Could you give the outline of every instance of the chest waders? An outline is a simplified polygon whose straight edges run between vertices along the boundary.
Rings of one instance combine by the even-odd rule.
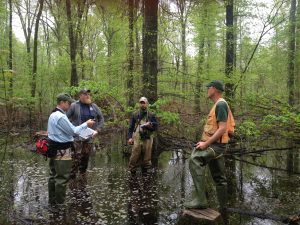
[[[216,186],[216,190],[219,203],[221,208],[226,207],[227,197],[227,183],[225,173],[224,158],[223,153],[225,150],[225,146],[212,145],[205,150],[194,149],[191,155],[189,162],[189,167],[191,175],[193,180],[194,186],[193,200],[184,204],[185,208],[196,208],[203,209],[208,207],[208,203],[206,195],[206,189],[205,166],[208,165],[211,174],[213,179]]]
[[[130,159],[129,166],[129,170],[133,172],[141,165],[142,169],[146,169],[150,168],[152,164],[151,161],[152,152],[153,136],[150,132],[144,128],[140,127],[147,122],[147,117],[138,121],[138,123],[135,130],[133,134],[133,138],[134,142]]]
[[[60,204],[64,203],[66,195],[66,190],[68,181],[69,181],[72,163],[71,156],[71,148],[70,148],[63,150],[59,150],[56,157],[50,158],[49,164],[50,170],[50,175],[48,183],[49,201],[50,204]]]

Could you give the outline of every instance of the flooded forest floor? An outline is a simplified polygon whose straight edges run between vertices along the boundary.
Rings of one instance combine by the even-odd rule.
[[[98,140],[95,150],[90,159],[87,179],[79,178],[69,186],[65,205],[59,209],[54,209],[48,206],[48,197],[47,182],[49,171],[48,162],[41,156],[35,154],[29,150],[30,140],[21,136],[11,137],[1,136],[0,157],[0,225],[19,224],[99,224],[108,225],[161,224],[183,225],[190,224],[223,224],[219,221],[215,222],[200,221],[180,214],[183,207],[183,202],[191,198],[192,182],[188,167],[188,157],[191,149],[173,149],[161,152],[154,162],[155,166],[151,172],[146,174],[138,172],[134,178],[128,173],[127,168],[129,158],[128,153],[129,147],[125,145],[124,132],[120,131],[108,136],[104,136]],[[269,140],[262,143],[240,143],[234,147],[238,150],[226,156],[226,160],[230,199],[229,207],[259,214],[287,217],[300,214],[300,156],[300,147],[290,148],[273,140]],[[228,224],[233,225],[260,224],[267,225],[284,224],[279,221],[242,215],[238,213],[229,213]],[[207,182],[210,208],[218,209],[214,184],[207,170]],[[238,154],[239,150],[245,146],[254,153],[248,154]],[[273,151],[258,151],[263,149],[273,149]]]

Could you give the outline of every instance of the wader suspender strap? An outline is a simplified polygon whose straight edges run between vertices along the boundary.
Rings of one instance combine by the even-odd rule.
[[[142,119],[140,114],[140,110],[139,112],[138,117],[139,118],[136,124],[135,125],[135,129],[134,127],[133,133],[135,133],[135,132],[137,128],[137,127],[141,121]],[[148,123],[148,109],[147,112],[146,120]]]
[[[140,111],[138,115],[138,120],[135,125],[133,132],[134,134],[136,131],[137,127],[139,124],[141,120],[140,115]]]
[[[58,150],[62,158],[64,156],[66,152],[62,153],[62,150]]]

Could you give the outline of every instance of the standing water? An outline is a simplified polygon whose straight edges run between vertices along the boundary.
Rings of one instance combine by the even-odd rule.
[[[0,224],[96,224],[111,225],[158,224],[162,225],[167,224],[177,225],[194,224],[219,224],[199,221],[186,216],[182,217],[180,213],[184,201],[189,199],[192,191],[192,182],[188,167],[188,161],[182,157],[182,150],[174,151],[166,151],[160,154],[157,168],[146,174],[139,172],[133,177],[127,172],[128,156],[124,156],[121,135],[113,140],[110,145],[99,148],[90,161],[87,182],[79,179],[70,185],[67,195],[66,204],[59,209],[48,206],[48,199],[47,180],[49,171],[48,164],[42,157],[27,150],[25,146],[17,145],[13,143],[9,145],[1,145],[0,154],[1,159],[0,176]],[[246,212],[267,213],[279,216],[289,216],[299,214],[300,206],[299,148],[288,151],[273,151],[258,155],[253,154],[240,157],[235,156],[234,167],[230,174],[230,208],[237,208]],[[260,224],[269,225],[282,224],[281,222],[234,214],[229,215],[229,225],[242,224]],[[213,182],[208,171],[207,176],[210,207],[217,209],[218,205]]]

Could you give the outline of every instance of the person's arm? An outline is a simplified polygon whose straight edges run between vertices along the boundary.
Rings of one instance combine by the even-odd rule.
[[[226,132],[227,126],[228,113],[229,109],[227,103],[223,101],[221,101],[216,105],[215,116],[216,114],[216,119],[218,124],[218,128],[214,134],[206,141],[205,142],[201,141],[196,144],[196,148],[199,148],[203,150],[205,149],[210,145],[218,141],[224,134]]]
[[[66,113],[67,116],[70,120],[73,116],[75,111],[75,104],[77,103],[72,103],[69,109]]]
[[[58,120],[57,124],[62,131],[67,134],[73,136],[76,134],[79,134],[82,130],[87,128],[89,125],[89,127],[93,125],[91,124],[94,124],[94,121],[90,120],[89,120],[82,124],[78,126],[74,126],[68,119],[65,115]]]
[[[218,128],[216,132],[206,141],[205,142],[201,141],[196,144],[196,148],[199,148],[203,150],[207,148],[208,148],[208,146],[218,141],[223,135],[226,131],[227,126],[227,122],[218,122]]]
[[[147,123],[146,128],[151,131],[156,131],[158,127],[158,123],[155,115],[153,113],[149,119],[151,120]]]
[[[132,114],[130,121],[128,132],[128,137],[129,139],[132,138],[136,122],[136,120],[134,114]]]
[[[104,125],[104,118],[102,113],[99,107],[95,104],[92,105],[94,106],[96,113],[96,130],[99,132]]]

